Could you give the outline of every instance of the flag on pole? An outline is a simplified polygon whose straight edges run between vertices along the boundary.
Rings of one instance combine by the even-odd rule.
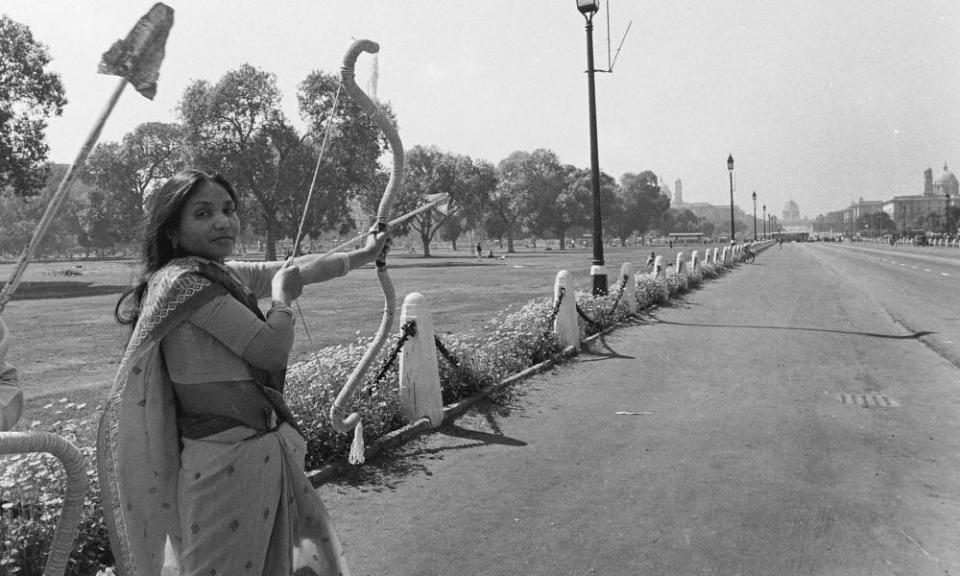
[[[173,9],[161,3],[156,3],[137,23],[125,39],[116,41],[104,55],[98,69],[99,73],[125,77],[144,97],[152,100],[156,93],[160,65],[165,55],[165,45],[173,20]]]

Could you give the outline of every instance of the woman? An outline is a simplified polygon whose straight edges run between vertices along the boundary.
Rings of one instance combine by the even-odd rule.
[[[19,420],[23,410],[23,394],[18,383],[17,371],[14,367],[6,362],[7,353],[11,342],[8,329],[0,317],[0,432],[10,430]]]
[[[300,295],[303,285],[335,278],[386,253],[386,234],[372,234],[363,249],[326,258],[314,255],[297,258],[288,268],[281,262],[226,262],[240,233],[236,191],[222,177],[191,169],[169,179],[148,205],[148,227],[143,249],[146,270],[142,282],[117,302],[117,320],[135,325],[103,414],[98,434],[98,465],[104,509],[119,573],[132,576],[161,574],[231,575],[349,574],[325,509],[303,472],[305,443],[282,397],[284,371],[293,339],[294,317],[288,305]],[[263,316],[257,307],[257,298],[271,296],[271,309]]]

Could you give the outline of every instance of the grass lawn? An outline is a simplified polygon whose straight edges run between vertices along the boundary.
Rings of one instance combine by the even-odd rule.
[[[14,339],[7,360],[18,367],[27,402],[24,423],[36,418],[45,422],[59,419],[42,407],[71,403],[97,406],[110,386],[129,330],[116,324],[112,315],[119,292],[137,278],[138,264],[133,261],[32,262],[13,300],[7,306],[3,317]],[[505,258],[476,261],[467,244],[459,251],[435,249],[433,258],[398,253],[390,257],[390,268],[397,295],[397,320],[404,296],[415,291],[425,295],[434,315],[434,325],[439,335],[476,331],[510,305],[522,305],[531,299],[551,296],[557,270],[569,269],[579,290],[590,290],[591,249],[580,248],[566,251],[523,248]],[[358,333],[371,336],[378,326],[384,302],[371,265],[340,279],[307,287],[299,300],[305,322],[298,317],[296,341],[291,362],[306,359],[311,353],[310,338],[316,348],[353,341]],[[636,271],[653,249],[671,263],[677,251],[705,250],[706,246],[687,247],[643,246],[603,249],[611,286],[618,280],[619,268],[624,261],[633,262]],[[0,278],[7,279],[14,269],[14,263],[0,264]]]

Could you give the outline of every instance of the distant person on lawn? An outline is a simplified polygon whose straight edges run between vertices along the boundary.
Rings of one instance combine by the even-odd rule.
[[[19,420],[23,411],[23,394],[18,382],[17,368],[5,362],[11,341],[9,331],[0,317],[0,431],[9,431]]]
[[[294,317],[289,306],[300,294],[304,285],[334,279],[386,252],[387,233],[370,234],[363,249],[331,256],[298,256],[288,268],[281,262],[227,262],[241,233],[237,193],[222,176],[191,170],[174,175],[147,202],[148,225],[142,247],[145,270],[139,284],[120,297],[115,312],[118,321],[134,327],[102,416],[97,441],[98,470],[105,516],[119,574],[141,576],[174,573],[184,576],[233,575],[348,574],[343,552],[323,505],[304,473],[305,442],[283,398],[284,375],[293,340]],[[271,296],[272,305],[265,315],[258,308],[257,299]]]

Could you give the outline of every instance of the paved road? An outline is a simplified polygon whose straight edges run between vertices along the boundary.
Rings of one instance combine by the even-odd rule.
[[[355,575],[735,575],[927,575],[960,574],[960,403],[957,399],[958,369],[899,324],[810,246],[789,245],[764,252],[757,262],[710,283],[673,307],[660,309],[606,338],[607,347],[518,385],[510,398],[479,410],[383,459],[368,464],[359,479],[319,488],[336,521]],[[894,406],[866,408],[840,401],[842,393]]]
[[[803,244],[835,272],[847,275],[864,294],[873,299],[898,323],[908,330],[921,334],[920,340],[960,367],[960,252],[957,248],[889,246],[880,244],[845,243],[841,244]]]

